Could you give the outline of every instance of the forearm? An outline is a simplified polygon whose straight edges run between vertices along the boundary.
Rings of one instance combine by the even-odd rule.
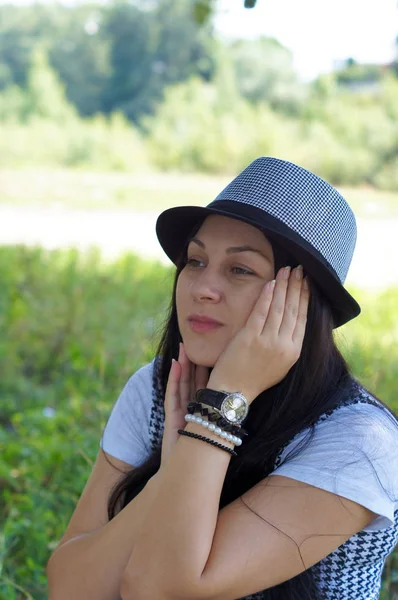
[[[136,497],[108,523],[99,529],[68,541],[57,549],[51,557],[47,566],[47,572],[50,600],[116,600],[120,599],[120,589],[121,579],[146,513],[149,509],[157,494],[161,475],[160,471],[147,484],[140,494]]]
[[[184,436],[180,436],[169,458],[159,485],[158,494],[146,514],[144,523],[137,538],[123,577],[123,600],[149,598],[155,592],[159,597],[184,597],[185,590],[191,590],[199,583],[210,554],[218,516],[220,497],[227,469],[231,458],[230,454],[203,441]],[[231,444],[195,423],[189,423],[185,429],[206,436],[232,448]]]

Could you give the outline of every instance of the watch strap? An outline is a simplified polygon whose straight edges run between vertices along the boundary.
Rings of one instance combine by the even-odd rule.
[[[226,398],[228,394],[224,392],[207,388],[203,389],[199,389],[196,393],[195,397],[197,402],[211,406],[219,410],[221,409],[222,402]]]

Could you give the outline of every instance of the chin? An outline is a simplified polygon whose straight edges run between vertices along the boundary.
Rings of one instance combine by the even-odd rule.
[[[202,339],[193,341],[194,340],[183,339],[184,347],[189,360],[193,363],[199,366],[203,366],[213,368],[222,351],[222,349],[212,347],[210,344]]]

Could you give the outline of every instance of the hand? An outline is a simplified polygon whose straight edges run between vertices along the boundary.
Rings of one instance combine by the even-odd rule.
[[[207,387],[211,389],[242,392],[250,403],[262,392],[281,381],[300,356],[305,330],[309,300],[309,289],[305,289],[302,279],[295,279],[296,268],[290,275],[284,269],[280,269],[277,275],[274,289],[268,283],[261,293],[245,325],[230,342],[218,359],[211,374]]]
[[[183,343],[180,343],[180,347],[178,361],[173,360],[169,375],[165,397],[165,420],[161,456],[161,466],[165,465],[174,445],[179,437],[178,429],[184,429],[186,425],[184,417],[187,412],[187,406],[194,398],[196,391],[207,386],[209,375],[209,368],[202,366],[198,366],[191,362],[185,352]]]

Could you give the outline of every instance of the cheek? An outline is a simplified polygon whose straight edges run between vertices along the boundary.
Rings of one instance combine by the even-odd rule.
[[[177,308],[184,303],[184,299],[186,299],[187,287],[184,281],[184,279],[182,275],[180,275],[177,281],[176,290],[176,300]]]
[[[234,333],[243,327],[244,327],[261,293],[262,286],[258,288],[256,287],[246,293],[243,297],[239,295],[233,298],[233,302],[231,306],[231,310],[233,315],[233,325]]]
[[[177,281],[176,290],[176,300],[177,318],[180,326],[180,316],[186,316],[188,310],[189,290],[190,284],[186,277],[185,278],[182,271]]]

